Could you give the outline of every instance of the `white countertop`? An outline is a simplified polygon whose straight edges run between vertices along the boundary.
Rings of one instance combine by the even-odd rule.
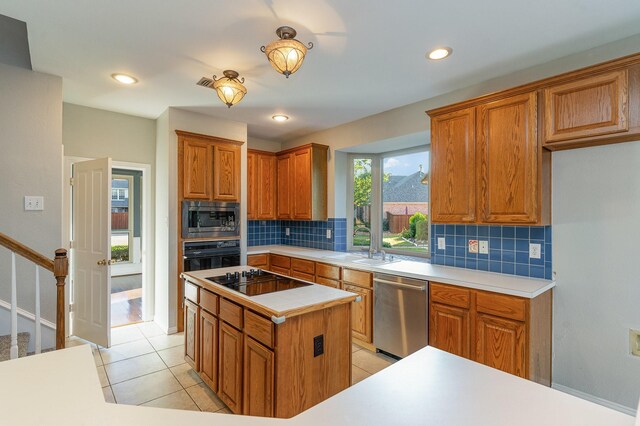
[[[429,263],[403,260],[381,265],[365,265],[342,259],[353,254],[347,253],[305,248],[294,246],[276,245],[248,247],[248,254],[272,253],[328,263],[346,267],[374,272],[386,273],[424,280],[433,281],[527,298],[533,298],[556,286],[554,281],[538,279],[459,268],[435,265]]]
[[[440,426],[477,425],[582,425],[633,426],[634,418],[610,409],[441,351],[430,347],[425,348],[319,404],[291,419],[286,420],[109,404],[104,400],[90,347],[86,345],[0,363],[0,407],[3,424],[36,425],[50,424],[81,425],[168,425],[187,424],[191,426],[284,424],[289,425],[436,425]]]
[[[317,284],[292,289],[253,296],[247,296],[241,293],[230,290],[226,287],[204,279],[213,275],[224,275],[228,272],[232,273],[251,269],[251,267],[245,266],[235,266],[237,267],[220,268],[213,270],[192,271],[183,273],[184,276],[195,278],[201,281],[195,284],[203,284],[216,289],[224,294],[231,294],[236,297],[261,306],[266,311],[276,317],[280,317],[287,316],[294,312],[306,307],[325,305],[328,303],[343,300],[349,302],[359,295],[345,291]]]

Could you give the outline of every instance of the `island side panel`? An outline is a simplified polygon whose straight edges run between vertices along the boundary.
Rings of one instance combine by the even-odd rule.
[[[351,302],[291,318],[276,327],[276,418],[290,418],[349,387],[351,383],[351,332],[350,328]],[[322,355],[314,356],[314,337],[323,335],[324,351]]]

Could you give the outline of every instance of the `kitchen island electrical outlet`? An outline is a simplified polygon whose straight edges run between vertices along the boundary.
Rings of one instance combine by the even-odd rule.
[[[629,330],[630,340],[630,351],[632,355],[640,357],[640,330],[635,330],[631,329]]]
[[[489,242],[487,241],[479,241],[479,253],[482,254],[488,254],[489,252]]]
[[[468,240],[468,252],[471,253],[478,253],[478,240]]]
[[[24,211],[40,211],[44,210],[44,197],[40,196],[24,196]]]
[[[290,236],[290,228],[285,228],[285,234],[286,236]]]
[[[314,357],[316,357],[323,354],[324,350],[323,345],[324,347],[324,340],[323,335],[319,335],[315,337],[314,338]]]
[[[446,248],[446,241],[444,237],[438,237],[437,240],[438,249],[441,250],[445,250]]]
[[[541,257],[541,244],[537,244],[531,243],[529,245],[529,257],[535,259],[540,259]]]
[[[331,231],[332,233],[331,229],[327,229],[326,232],[326,237],[327,239],[331,239]]]

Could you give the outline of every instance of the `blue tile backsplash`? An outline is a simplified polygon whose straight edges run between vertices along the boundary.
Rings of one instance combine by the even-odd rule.
[[[346,218],[330,218],[326,221],[303,221],[281,220],[254,220],[248,221],[248,246],[269,245],[280,244],[336,251],[346,251],[347,247],[346,232]],[[331,238],[326,238],[327,229],[331,229]],[[290,232],[288,236],[285,234],[288,227]]]
[[[431,226],[431,263],[435,264],[538,278],[552,279],[552,263],[551,226],[496,226],[474,225],[452,225],[438,224]],[[468,253],[468,243],[469,239],[480,240],[485,240],[489,242],[489,254],[472,253]],[[541,259],[529,259],[529,243],[537,243],[541,245]],[[442,250],[437,249],[437,240],[440,236],[445,238],[446,249]]]

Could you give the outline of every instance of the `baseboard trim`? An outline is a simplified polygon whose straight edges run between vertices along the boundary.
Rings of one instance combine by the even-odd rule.
[[[167,333],[168,334],[174,334],[178,332],[177,326],[172,327],[168,328]]]
[[[35,314],[29,312],[23,309],[18,307],[17,310],[17,314],[34,322],[35,324]],[[48,328],[52,330],[56,330],[56,325],[48,320],[41,318],[41,325]],[[11,304],[1,299],[0,300],[0,308],[4,308],[8,311],[11,311]]]
[[[636,413],[636,409],[632,408],[595,396],[557,383],[553,383],[551,387],[557,390],[580,398],[612,409],[634,417],[635,417]]]

